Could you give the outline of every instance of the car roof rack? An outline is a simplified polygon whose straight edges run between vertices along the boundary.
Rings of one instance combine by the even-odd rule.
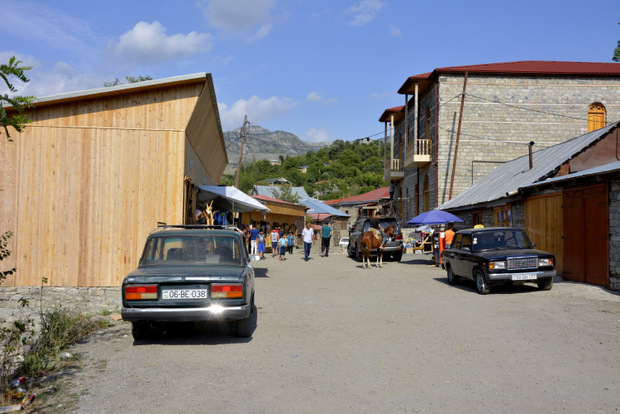
[[[234,226],[228,225],[209,225],[199,224],[177,225],[170,225],[163,222],[157,222],[157,228],[153,229],[151,233],[155,231],[169,229],[206,229],[227,230],[231,230],[243,233],[240,229]]]

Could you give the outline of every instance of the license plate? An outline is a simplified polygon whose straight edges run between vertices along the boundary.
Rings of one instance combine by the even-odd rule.
[[[513,281],[524,280],[535,280],[537,279],[537,275],[535,274],[514,274],[512,275],[512,279]]]
[[[162,300],[183,299],[208,299],[208,289],[174,289],[172,290],[162,290]]]

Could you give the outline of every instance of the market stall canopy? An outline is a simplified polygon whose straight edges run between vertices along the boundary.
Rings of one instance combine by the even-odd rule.
[[[415,217],[408,222],[408,224],[419,225],[430,225],[445,224],[451,222],[464,222],[460,218],[448,212],[441,210],[435,209],[423,213]]]
[[[349,217],[349,215],[338,210],[318,200],[312,198],[308,198],[298,203],[304,205],[309,208],[305,213],[309,215],[324,214],[328,214],[332,216],[343,217]]]
[[[238,212],[244,212],[259,211],[264,215],[270,210],[266,206],[239,190],[233,186],[198,186],[198,202],[202,204],[206,202],[214,201],[213,206],[214,210]]]

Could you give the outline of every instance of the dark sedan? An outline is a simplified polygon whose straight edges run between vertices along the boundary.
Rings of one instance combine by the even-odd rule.
[[[460,276],[475,281],[478,293],[483,294],[489,293],[492,286],[503,284],[522,284],[528,282],[536,283],[538,288],[544,290],[551,290],[556,275],[554,255],[534,248],[526,233],[522,229],[514,228],[494,227],[496,228],[477,228],[460,230],[455,234],[451,247],[442,251],[442,261],[450,284],[456,284]]]
[[[135,340],[149,338],[159,325],[174,322],[195,322],[213,320],[235,323],[237,337],[247,337],[251,335],[250,316],[254,309],[254,291],[255,277],[241,232],[217,226],[167,226],[163,225],[149,235],[137,269],[126,276],[122,284],[122,319],[132,323],[132,333]]]

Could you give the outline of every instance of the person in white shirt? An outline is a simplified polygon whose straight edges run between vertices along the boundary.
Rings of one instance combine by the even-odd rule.
[[[314,230],[310,227],[310,222],[306,222],[306,227],[303,229],[302,234],[302,238],[304,246],[304,252],[305,256],[304,260],[308,261],[309,259],[310,249],[311,249],[314,238]]]

